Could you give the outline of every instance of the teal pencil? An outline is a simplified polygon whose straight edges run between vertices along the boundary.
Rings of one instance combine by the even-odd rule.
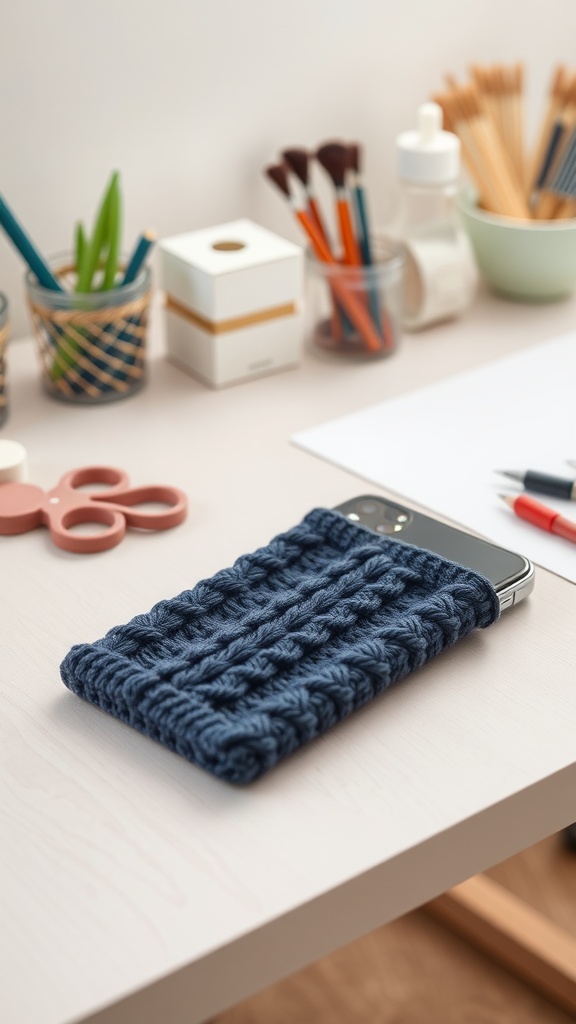
[[[118,287],[122,287],[133,283],[137,278],[145,262],[147,256],[156,239],[155,233],[150,230],[146,230],[139,238],[129,259],[123,278]],[[141,314],[129,318],[126,325],[138,325],[141,320]],[[131,340],[132,336],[130,332],[122,331],[118,337],[118,341]],[[124,361],[126,366],[130,366],[134,361],[134,356],[125,356]]]
[[[352,179],[352,184],[356,215],[356,228],[363,264],[369,267],[374,265],[370,239],[370,232],[364,186],[361,178],[360,163],[360,147],[357,143],[348,145],[349,169]],[[368,295],[371,314],[379,333],[384,336],[381,323],[379,294],[376,280],[371,282],[368,275]]]
[[[137,277],[146,259],[150,249],[155,241],[155,233],[149,230],[141,235],[129,260],[121,285],[123,286],[133,282]]]
[[[49,267],[11,211],[2,196],[0,196],[0,224],[29,267],[36,277],[40,285],[48,290],[65,291],[51,271]]]

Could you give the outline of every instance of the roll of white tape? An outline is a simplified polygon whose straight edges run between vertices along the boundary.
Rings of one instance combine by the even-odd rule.
[[[28,473],[27,452],[23,445],[16,441],[0,439],[0,483],[26,481],[28,478]]]
[[[406,326],[421,327],[458,315],[472,302],[477,284],[478,274],[467,237],[462,235],[456,238],[450,236],[446,239],[435,237],[412,238],[405,242],[407,258],[406,277]]]

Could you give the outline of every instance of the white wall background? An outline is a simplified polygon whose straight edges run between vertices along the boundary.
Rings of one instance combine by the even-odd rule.
[[[162,236],[247,216],[296,241],[300,235],[279,196],[264,180],[260,170],[285,145],[314,145],[333,135],[362,141],[374,223],[382,224],[391,216],[394,200],[393,142],[398,132],[412,125],[417,105],[441,86],[445,70],[462,76],[470,62],[525,61],[528,74],[529,125],[537,124],[552,69],[559,60],[576,67],[576,0],[295,0],[27,0],[4,0],[0,24],[0,189],[43,252],[49,254],[69,248],[76,219],[91,220],[110,170],[121,169],[125,202],[125,248],[129,248],[140,230],[151,226]],[[3,234],[0,238],[0,287],[11,301],[13,336],[29,332],[22,287],[23,265]]]

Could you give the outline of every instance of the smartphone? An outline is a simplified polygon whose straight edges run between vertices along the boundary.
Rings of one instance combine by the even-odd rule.
[[[486,577],[492,584],[499,598],[501,611],[526,598],[533,589],[535,572],[533,564],[525,557],[467,533],[407,507],[377,496],[363,495],[345,502],[334,509],[355,523],[382,536],[399,539],[406,543],[435,552],[453,561],[477,571]]]

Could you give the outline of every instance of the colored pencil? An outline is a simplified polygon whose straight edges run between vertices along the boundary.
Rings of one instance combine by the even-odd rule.
[[[154,244],[156,239],[155,233],[150,230],[146,230],[139,238],[129,259],[121,284],[123,286],[132,283],[138,276],[142,268],[150,250]]]
[[[47,263],[38,251],[11,210],[2,196],[0,196],[0,224],[29,267],[36,277],[40,286],[53,291],[65,291],[50,269]]]

